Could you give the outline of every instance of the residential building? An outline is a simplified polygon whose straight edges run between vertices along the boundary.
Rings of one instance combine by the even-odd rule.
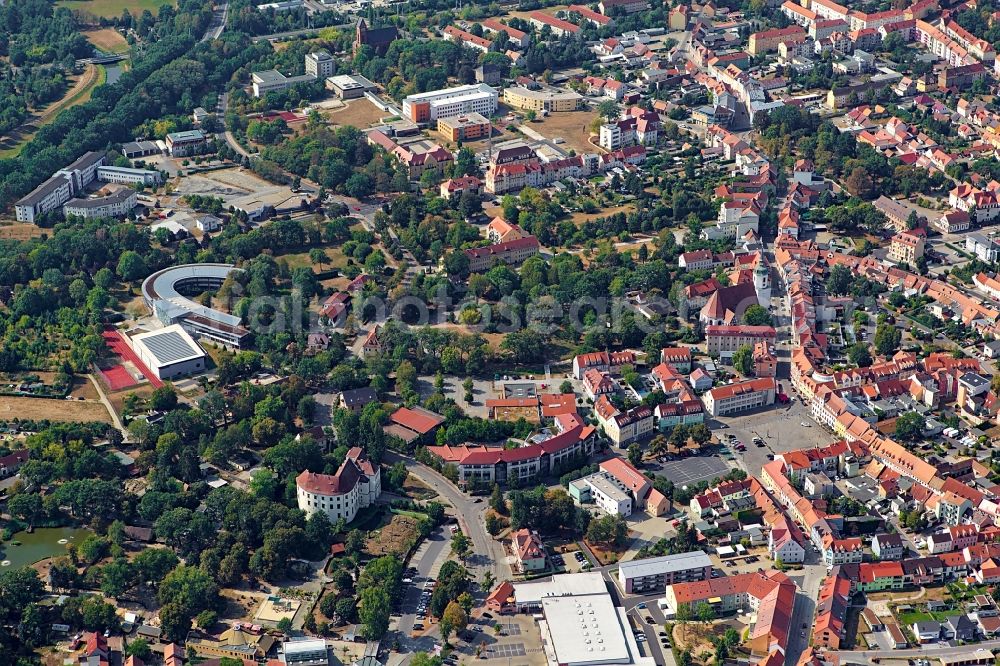
[[[524,87],[515,86],[504,89],[504,102],[515,109],[549,113],[574,111],[580,108],[583,102],[583,97],[576,92],[550,89],[535,90]]]
[[[748,51],[751,55],[759,55],[777,51],[779,44],[787,42],[802,42],[809,38],[802,26],[794,25],[783,28],[775,28],[753,33],[749,36]]]
[[[775,378],[767,377],[722,386],[711,389],[704,394],[702,398],[706,411],[714,417],[755,409],[774,404],[776,389]]]
[[[634,13],[642,11],[649,7],[647,0],[600,0],[598,7],[601,13],[607,16],[611,16],[618,12],[626,14]]]
[[[599,145],[608,150],[616,150],[624,146],[639,145],[656,145],[660,123],[658,114],[638,107],[634,107],[626,111],[623,118],[611,123],[601,125],[599,132]]]
[[[454,26],[446,26],[442,32],[444,41],[452,41],[461,45],[475,49],[485,53],[489,52],[493,45],[492,41],[460,29]]]
[[[641,405],[623,412],[618,413],[603,422],[605,433],[615,446],[625,447],[634,442],[648,438],[658,433],[652,407]]]
[[[620,564],[618,572],[618,584],[625,594],[646,594],[663,590],[665,586],[680,584],[695,584],[699,581],[716,580],[711,578],[713,567],[711,560],[705,552],[697,550],[684,553],[631,561]]]
[[[479,195],[482,188],[482,181],[475,176],[467,175],[454,178],[443,181],[439,187],[439,193],[442,198],[450,200],[460,196],[466,192],[470,192],[475,195]]]
[[[776,377],[778,359],[776,355],[768,341],[762,341],[754,344],[752,355],[754,374],[757,377]]]
[[[905,551],[902,539],[899,534],[895,533],[888,534],[882,533],[873,536],[871,542],[872,551],[876,558],[883,561],[893,561],[902,559]]]
[[[897,234],[892,238],[888,255],[889,261],[899,264],[904,264],[915,267],[916,261],[924,256],[924,239],[922,234],[909,231],[905,231]]]
[[[719,617],[739,612],[755,613],[756,621],[750,628],[744,645],[755,655],[769,654],[778,650],[780,656],[787,647],[793,620],[796,586],[785,574],[777,571],[765,571],[712,578],[699,582],[684,582],[667,585],[665,595],[660,604],[667,619],[675,617],[680,606],[685,606],[692,610],[702,603],[708,603]]]
[[[519,265],[532,256],[538,254],[540,246],[535,236],[526,236],[526,237],[514,240],[493,244],[485,247],[471,248],[464,251],[469,260],[469,271],[473,273],[485,272],[495,265],[501,264],[512,265]]]
[[[367,456],[360,447],[353,447],[348,453],[346,458],[335,475],[320,474],[304,471],[296,478],[298,508],[308,515],[319,512],[325,513],[333,525],[341,520],[350,523],[356,516],[358,511],[374,504],[381,493],[380,468],[368,460]]]
[[[377,401],[377,393],[372,387],[363,387],[362,388],[345,390],[341,392],[338,404],[340,408],[347,409],[353,412],[361,412],[365,406],[373,402]]]
[[[620,370],[621,366],[628,364],[635,364],[637,355],[633,352],[628,350],[619,352],[594,352],[577,355],[573,361],[573,376],[577,379],[583,379],[584,373],[591,368],[603,372],[615,372]]]
[[[324,50],[320,50],[305,55],[305,73],[315,78],[325,79],[334,75],[336,68],[336,61],[328,51]]]
[[[575,35],[580,32],[580,27],[570,22],[545,13],[541,11],[533,11],[528,14],[529,23],[540,31],[548,28],[554,36],[559,37],[570,35]]]
[[[137,193],[128,187],[103,197],[71,199],[63,207],[64,216],[74,216],[86,219],[111,218],[121,218],[129,214],[137,206]]]
[[[487,117],[496,112],[499,96],[495,89],[485,84],[473,84],[411,95],[403,99],[403,115],[414,123],[430,123],[439,119],[473,113],[478,113]]]
[[[526,573],[544,570],[547,565],[545,549],[542,541],[538,533],[527,528],[523,528],[511,534],[511,548],[514,554],[520,572]]]

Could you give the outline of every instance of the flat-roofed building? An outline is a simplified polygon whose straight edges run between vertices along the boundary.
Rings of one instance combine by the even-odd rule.
[[[201,130],[189,130],[179,132],[171,133],[166,136],[166,144],[170,155],[174,157],[180,157],[192,155],[203,152],[207,144],[207,138],[205,133]]]
[[[701,581],[708,579],[711,575],[713,567],[709,556],[702,551],[690,551],[690,552],[627,562],[620,565],[618,573],[618,583],[626,594],[638,594],[662,590],[665,586],[683,582]]]
[[[327,89],[332,90],[340,99],[352,99],[362,97],[367,92],[375,89],[375,85],[364,76],[356,75],[345,75],[331,76],[326,79],[325,85]]]
[[[325,639],[303,638],[297,638],[283,643],[279,653],[281,662],[287,666],[327,666],[330,662],[330,655]]]
[[[144,169],[138,169],[108,166],[100,166],[97,171],[97,179],[102,182],[125,184],[141,184],[145,186],[157,186],[162,180],[161,174],[157,171]]]
[[[499,94],[495,89],[485,84],[473,84],[410,95],[403,100],[403,116],[416,123],[426,123],[436,121],[440,118],[444,118],[476,112],[486,116],[492,115],[497,109]]]
[[[316,82],[318,80],[316,76],[308,73],[303,75],[287,76],[276,70],[264,70],[266,71],[252,72],[251,77],[252,89],[254,97],[258,98],[263,96],[270,92],[280,91],[299,84]]]
[[[18,221],[34,223],[36,217],[58,208],[75,196],[81,194],[88,185],[95,180],[97,169],[104,164],[107,155],[102,151],[89,151],[66,167],[58,171],[27,195],[15,203],[15,216]]]
[[[655,662],[651,656],[642,656],[624,608],[616,607],[601,573],[585,572],[556,575],[547,580],[503,584],[499,589],[505,598],[502,612],[518,611],[539,613],[538,626],[547,663],[565,666],[593,666],[614,664],[624,666],[653,666]]]
[[[195,374],[204,371],[206,366],[206,354],[197,342],[179,325],[175,324],[164,328],[139,334],[127,339],[141,361],[161,380],[167,380],[175,377]]]
[[[522,110],[530,110],[538,112],[565,112],[574,111],[580,108],[584,98],[578,93],[571,91],[541,90],[533,90],[523,87],[512,87],[504,89],[504,102],[510,106]]]
[[[325,78],[333,76],[336,69],[336,62],[332,55],[324,49],[310,53],[305,56],[305,73],[315,78]]]
[[[449,140],[454,142],[479,139],[490,135],[492,125],[488,118],[477,112],[437,119],[437,130]]]

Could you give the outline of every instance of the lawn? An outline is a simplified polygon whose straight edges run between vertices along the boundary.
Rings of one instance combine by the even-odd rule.
[[[94,401],[83,401],[4,396],[0,398],[0,420],[11,420],[15,418],[34,420],[41,420],[46,419],[54,421],[87,422],[95,421],[102,422],[110,422],[111,420],[107,410],[102,403]]]
[[[910,612],[898,614],[897,618],[900,625],[909,626],[916,622],[934,621],[934,617],[930,613],[924,612]]]
[[[82,33],[94,46],[102,51],[109,53],[128,53],[129,49],[129,45],[125,38],[116,30],[112,28],[99,28],[83,31]]]
[[[168,4],[173,6],[177,3],[173,0],[59,0],[56,5],[103,17],[113,18],[120,17],[124,10],[128,9],[133,16],[140,16],[145,9],[157,15],[161,6]]]

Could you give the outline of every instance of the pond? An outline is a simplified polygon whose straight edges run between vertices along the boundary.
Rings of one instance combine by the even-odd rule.
[[[3,551],[0,555],[0,570],[26,566],[47,558],[65,554],[68,545],[72,543],[79,543],[93,532],[85,528],[58,527],[60,528],[38,528],[31,532],[22,531],[14,534],[11,540],[3,543],[0,547]],[[13,545],[16,541],[21,545]]]
[[[106,83],[109,85],[117,82],[123,73],[123,69],[120,63],[105,65],[106,75]]]

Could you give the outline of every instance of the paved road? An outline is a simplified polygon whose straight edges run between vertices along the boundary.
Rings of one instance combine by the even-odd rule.
[[[216,7],[214,13],[212,22],[206,31],[201,41],[207,41],[219,38],[224,30],[228,19],[228,0],[223,0],[222,4]]]
[[[440,473],[408,456],[389,451],[386,455],[385,463],[391,465],[400,460],[406,464],[408,471],[435,491],[454,508],[460,528],[472,541],[471,557],[467,558],[466,564],[474,580],[480,580],[483,573],[489,569],[497,581],[510,580],[512,575],[500,544],[492,539],[485,529],[482,514],[487,505],[485,501],[479,503],[461,491]]]

